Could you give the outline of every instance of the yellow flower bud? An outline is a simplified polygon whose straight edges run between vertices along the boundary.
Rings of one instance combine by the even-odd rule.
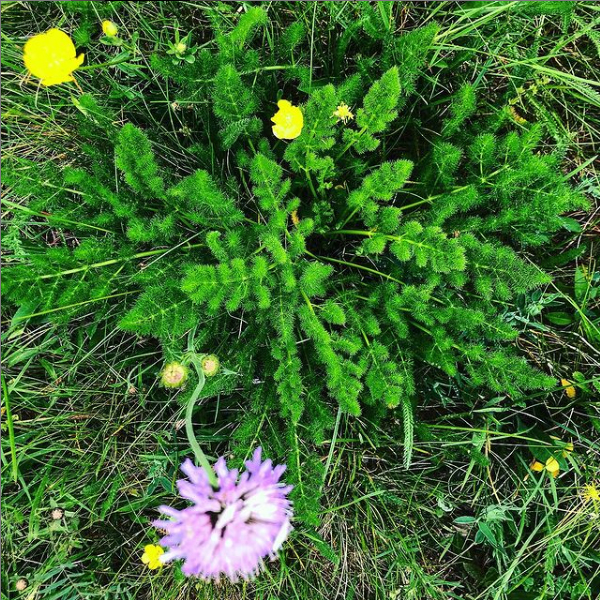
[[[181,54],[185,52],[187,48],[187,46],[185,43],[181,42],[179,42],[176,46],[175,48],[177,53]]]
[[[109,37],[116,37],[118,34],[118,28],[115,23],[109,20],[104,20],[102,23],[102,29],[104,34]]]

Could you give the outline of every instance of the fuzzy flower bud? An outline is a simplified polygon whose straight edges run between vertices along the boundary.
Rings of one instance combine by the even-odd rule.
[[[178,388],[183,386],[188,377],[189,371],[186,366],[178,362],[171,362],[166,365],[161,374],[161,381],[164,386],[170,388]]]
[[[56,521],[57,520],[61,520],[64,515],[64,511],[60,508],[56,508],[52,510],[51,515],[52,519]]]
[[[177,53],[180,54],[181,54],[185,52],[187,48],[187,45],[183,42],[178,42],[175,48]]]
[[[20,578],[16,583],[15,587],[17,591],[23,591],[27,589],[28,585],[28,581],[24,578]]]
[[[217,374],[220,367],[220,363],[218,359],[215,355],[205,355],[201,360],[201,367],[203,372],[206,377],[211,377]]]

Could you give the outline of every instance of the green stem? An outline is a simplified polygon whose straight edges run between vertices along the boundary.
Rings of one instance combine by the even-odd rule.
[[[9,442],[11,454],[12,474],[14,482],[17,482],[18,474],[18,467],[16,453],[16,447],[12,414],[10,404],[8,388],[3,372],[1,375],[1,383],[5,406],[6,410],[7,424],[9,435]]]
[[[341,226],[342,230],[349,222],[359,210],[361,208],[357,207],[355,208],[354,208],[350,214],[344,221]]]
[[[48,219],[51,219],[65,223],[86,227],[107,233],[114,233],[113,231],[87,224],[60,217],[53,216],[52,214],[48,214],[40,213],[18,204],[2,198],[2,203],[11,208],[30,214]],[[55,187],[59,190],[58,186],[47,186],[50,187]],[[72,191],[65,188],[66,191]]]
[[[376,233],[376,231],[348,230],[340,229],[322,233],[327,236],[332,235],[359,235],[369,237],[373,237]],[[435,251],[435,248],[429,245],[405,238],[405,234],[398,236],[383,234],[388,241],[404,241],[409,244],[434,251]],[[481,266],[480,264],[475,266]]]
[[[60,306],[55,308],[20,316],[16,315],[13,317],[13,321],[17,321],[26,320],[34,317],[41,316],[64,310],[81,306],[92,303],[124,296],[140,292],[140,290],[133,290],[129,291],[110,295],[102,297],[94,298],[88,300],[67,305]]]
[[[262,67],[246,71],[239,72],[239,76],[254,74],[265,71],[275,71],[291,69],[296,67],[293,65],[269,65],[271,66]],[[213,83],[217,78],[211,78],[209,79],[202,79],[194,80],[195,83]]]
[[[49,279],[80,272],[111,265],[121,262],[154,256],[163,253],[167,253],[175,248],[167,249],[162,248],[155,250],[141,252],[126,258],[113,259],[67,270],[51,274],[41,275],[38,279]],[[186,250],[199,247],[205,246],[205,244],[193,244],[185,247]]]
[[[93,65],[89,65],[77,68],[77,71],[90,71],[101,68],[117,65],[127,61],[132,57],[129,54],[116,61],[109,61]]]
[[[187,404],[185,416],[185,427],[187,438],[196,458],[207,474],[210,485],[214,488],[218,487],[218,482],[215,472],[208,461],[197,440],[193,430],[192,416],[194,407],[205,384],[205,376],[197,357],[193,357],[191,361],[197,372],[199,380],[197,385]]]
[[[318,260],[322,260],[366,271],[384,278],[395,282],[404,286],[404,282],[401,281],[387,274],[357,263],[353,263],[329,257],[323,256],[318,256],[313,254],[307,251],[306,254]]]
[[[358,135],[347,144],[342,150],[335,158],[336,162],[344,155],[347,150],[351,148],[358,139],[364,134],[367,129],[367,127],[363,127],[360,131],[359,129]]]
[[[303,297],[309,309],[313,315],[315,314],[313,306],[305,292],[302,290],[300,290]]]
[[[435,197],[429,197],[431,198],[426,198],[410,204],[401,206],[398,208],[403,211],[426,203],[431,203]]]
[[[303,168],[306,174],[309,187],[315,199],[315,200],[319,201],[319,197],[314,186],[309,170],[305,168]]]

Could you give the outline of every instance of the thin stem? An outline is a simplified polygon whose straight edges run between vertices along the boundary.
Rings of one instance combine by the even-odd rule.
[[[185,416],[185,427],[187,438],[196,458],[207,474],[210,485],[215,489],[218,485],[217,477],[200,446],[195,436],[193,429],[192,417],[195,404],[198,399],[205,384],[205,375],[196,357],[193,357],[192,363],[196,369],[198,375],[199,381],[187,404]]]
[[[435,197],[429,197],[431,198],[426,198],[416,202],[398,207],[399,209],[403,211],[423,204],[432,202]]]
[[[65,223],[86,227],[107,233],[115,233],[112,231],[92,225],[75,221],[60,217],[57,217],[51,214],[40,213],[18,204],[2,198],[2,203],[13,209],[22,211],[23,212],[48,219],[51,219]],[[49,186],[46,187],[54,187],[58,189],[63,189],[66,191],[73,191],[66,188],[60,188],[57,186]]]
[[[337,415],[332,438],[328,455],[323,475],[322,482],[324,486],[327,476],[332,461],[335,449],[335,445],[338,437],[339,428],[342,415],[342,408],[339,406]]]
[[[357,263],[349,262],[325,256],[318,256],[306,251],[306,254],[316,259],[334,263],[366,271],[402,285],[406,285],[404,282],[388,274]],[[431,296],[431,300],[440,304],[445,304],[444,301],[434,296]]]
[[[300,290],[303,297],[310,311],[311,311],[313,315],[315,314],[313,306],[309,298],[303,290]]]
[[[293,65],[272,65],[245,71],[240,72],[239,75],[241,76],[259,73],[265,71],[274,71],[292,69],[296,67]],[[211,78],[209,79],[199,79],[193,81],[199,83],[213,83],[217,78]]]
[[[369,237],[373,237],[376,233],[376,231],[348,230],[335,230],[323,233],[323,235],[345,235],[343,234],[352,235],[359,235]],[[436,249],[429,245],[414,241],[406,238],[404,234],[400,236],[387,235],[382,234],[388,241],[404,241],[407,243],[434,251]],[[475,265],[479,267],[483,265]]]
[[[387,274],[357,263],[353,263],[333,258],[322,256],[318,256],[313,254],[307,251],[306,254],[316,259],[322,260],[338,264],[363,270],[382,277],[389,280],[393,281],[399,284],[403,285],[405,283]]]
[[[344,221],[341,226],[341,228],[344,228],[359,210],[359,207],[356,207]]]
[[[129,55],[127,55],[116,61],[115,60],[97,64],[93,65],[89,65],[77,68],[77,71],[90,71],[101,68],[117,65],[127,61],[132,57]]]
[[[306,174],[309,187],[315,199],[315,200],[319,201],[319,197],[314,186],[309,170],[305,168],[303,168]]]
[[[336,162],[344,155],[347,150],[353,146],[356,141],[364,134],[367,129],[367,127],[363,127],[360,131],[359,129],[358,135],[349,142],[335,158]]]
[[[141,290],[132,290],[129,291],[91,299],[67,305],[60,306],[55,308],[20,316],[16,315],[13,317],[13,321],[17,321],[29,319],[34,317],[41,316],[64,310],[81,306],[92,303],[124,296],[137,293]]]
[[[75,268],[51,274],[41,275],[38,279],[49,279],[66,275],[72,274],[83,271],[87,271],[93,269],[111,265],[131,260],[153,256],[163,253],[166,253],[176,248],[166,249],[162,248],[155,250],[141,252],[129,257],[114,259],[83,266],[84,267]],[[201,247],[206,244],[194,244],[186,247],[186,249]]]
[[[4,400],[6,410],[7,424],[9,435],[9,441],[11,456],[11,460],[13,481],[17,483],[18,475],[18,466],[16,454],[16,448],[13,421],[10,403],[8,387],[3,372],[1,375],[1,384]]]

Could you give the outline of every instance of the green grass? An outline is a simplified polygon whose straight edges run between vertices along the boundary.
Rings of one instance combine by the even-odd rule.
[[[598,269],[600,97],[600,4],[578,1],[570,16],[556,3],[535,2],[530,14],[516,2],[416,3],[373,3],[378,27],[409,29],[435,20],[440,26],[429,68],[418,92],[423,104],[445,106],[452,91],[467,80],[483,91],[483,114],[508,101],[521,119],[549,124],[548,146],[564,150],[563,171],[594,205],[589,212],[567,215],[564,232],[546,244],[543,255],[530,257],[552,272],[554,283],[506,307],[506,317],[520,326],[518,345],[531,362],[557,379],[555,390],[531,393],[526,402],[510,406],[496,398],[474,398],[458,382],[440,378],[419,397],[410,469],[404,468],[406,439],[400,411],[391,413],[383,426],[341,415],[332,437],[317,450],[326,469],[324,503],[319,526],[297,525],[278,562],[270,564],[256,582],[207,584],[185,579],[173,565],[152,573],[139,562],[143,546],[159,538],[149,525],[159,505],[171,499],[178,465],[188,452],[178,395],[159,388],[157,376],[164,359],[158,343],[113,330],[109,314],[97,320],[92,304],[87,315],[60,327],[34,311],[3,312],[2,435],[2,598],[60,599],[273,599],[593,600],[600,592],[600,503],[582,500],[582,486],[600,482],[600,273]],[[191,172],[195,160],[186,149],[198,105],[176,106],[177,96],[153,70],[149,54],[165,52],[177,26],[183,35],[192,29],[196,45],[212,44],[208,18],[220,8],[213,2],[165,2],[87,3],[87,13],[76,12],[68,3],[2,2],[3,160],[18,157],[64,164],[78,164],[77,87],[40,88],[26,79],[20,52],[26,37],[56,25],[86,44],[86,65],[113,61],[119,49],[97,43],[100,18],[115,20],[125,40],[140,35],[128,63],[80,73],[77,78],[82,90],[105,98],[120,120],[149,123],[161,131],[162,158],[184,173]],[[263,2],[277,27],[297,20],[306,24],[314,83],[343,68],[344,54],[360,55],[363,30],[355,28],[357,3]],[[20,261],[24,238],[77,244],[67,227],[49,230],[42,215],[32,214],[25,199],[6,188],[2,197],[5,228],[3,262]],[[237,415],[245,410],[244,398],[235,394],[208,402],[196,427],[199,439],[226,453]],[[533,456],[557,443],[549,435],[575,444],[556,480],[528,469]],[[558,383],[567,378],[577,389],[572,399]],[[28,590],[18,593],[15,586],[20,577],[28,579]],[[268,28],[260,43],[273,45]],[[55,507],[65,512],[59,520],[51,516]],[[298,440],[299,461],[308,455]],[[423,137],[432,123],[423,122]],[[234,4],[245,11],[250,2]]]

